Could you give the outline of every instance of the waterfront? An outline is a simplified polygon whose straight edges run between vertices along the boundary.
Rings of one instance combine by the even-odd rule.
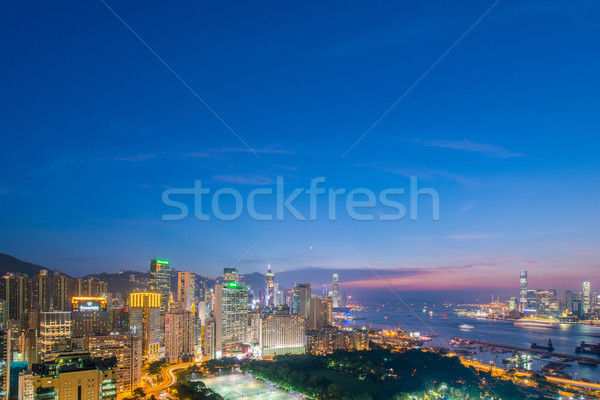
[[[574,349],[582,340],[588,342],[599,342],[600,338],[590,335],[600,335],[600,328],[584,325],[561,325],[557,328],[523,327],[514,326],[511,321],[478,319],[454,316],[452,309],[434,309],[433,315],[429,316],[429,310],[422,312],[423,307],[415,307],[416,314],[405,308],[399,310],[388,307],[367,307],[366,311],[360,311],[353,313],[358,319],[350,321],[350,325],[357,326],[370,325],[375,328],[390,329],[400,328],[407,331],[416,331],[422,334],[438,334],[430,342],[426,342],[425,346],[440,346],[447,347],[453,337],[458,337],[530,348],[530,343],[546,344],[547,340],[551,339],[555,348],[554,352],[575,355]],[[583,378],[596,381],[600,381],[600,367],[584,366],[572,361],[565,371],[575,379]],[[495,354],[488,351],[482,352],[475,350],[476,354],[470,358],[475,358],[487,364],[491,362],[496,366],[507,367],[502,364],[502,359],[510,356],[510,353]],[[548,363],[550,359],[533,360],[527,367],[536,370],[541,370],[542,366]],[[474,330],[465,330],[458,328],[462,324],[468,324],[473,326]],[[580,354],[588,357],[600,359],[600,357],[589,354]],[[439,314],[449,314],[443,317]]]

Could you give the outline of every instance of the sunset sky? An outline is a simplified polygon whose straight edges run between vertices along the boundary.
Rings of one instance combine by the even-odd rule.
[[[6,2],[1,18],[0,32],[5,39],[0,75],[3,155],[0,159],[0,252],[78,276],[100,271],[115,272],[123,268],[147,270],[154,255],[171,260],[174,268],[215,276],[234,264],[243,273],[265,270],[269,262],[276,273],[315,267],[327,270],[356,270],[341,277],[347,291],[364,289],[457,290],[517,287],[519,270],[528,269],[532,288],[580,289],[582,280],[592,281],[593,290],[600,288],[600,151],[600,76],[600,4],[596,1],[561,2],[506,1],[428,2],[239,2],[119,2],[109,0],[93,2]],[[182,221],[163,221],[161,216],[175,212],[161,201],[164,189],[192,187],[197,180],[212,191],[232,187],[245,198],[255,188],[274,188],[278,176],[284,179],[286,197],[296,188],[309,188],[311,178],[325,177],[324,189],[368,188],[377,195],[386,188],[405,188],[406,194],[396,198],[409,209],[410,176],[439,193],[440,219],[434,222],[430,197],[420,197],[417,221],[354,221],[345,214],[343,198],[337,204],[337,220],[327,219],[328,198],[318,198],[316,221],[297,221],[287,212],[283,221],[255,221],[244,212],[236,221],[200,221],[191,215]],[[276,198],[257,198],[257,210],[276,215]],[[309,197],[304,193],[293,205],[308,217]],[[224,212],[233,212],[231,197],[220,204]],[[376,219],[390,209],[374,208]],[[372,130],[347,153],[360,137],[375,124]],[[370,269],[380,271],[386,285]],[[181,198],[192,210],[193,200]]]

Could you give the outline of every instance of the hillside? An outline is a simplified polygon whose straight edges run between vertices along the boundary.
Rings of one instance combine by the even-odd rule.
[[[0,253],[0,273],[2,276],[9,272],[12,272],[26,274],[29,276],[34,276],[36,275],[41,271],[39,270],[48,269],[39,265],[23,261],[11,256],[6,254]]]

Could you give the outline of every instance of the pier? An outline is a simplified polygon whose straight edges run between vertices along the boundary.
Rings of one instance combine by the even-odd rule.
[[[501,348],[512,350],[534,353],[545,355],[553,357],[561,357],[594,364],[599,364],[600,360],[596,358],[592,358],[568,354],[552,352],[541,350],[509,345],[502,344],[476,340],[463,338],[454,337],[451,339],[458,341],[464,342],[484,345],[492,347]]]

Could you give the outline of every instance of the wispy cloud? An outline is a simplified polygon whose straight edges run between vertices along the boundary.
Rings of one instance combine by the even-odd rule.
[[[494,158],[504,159],[523,156],[522,154],[511,151],[503,147],[495,145],[483,143],[478,143],[467,139],[457,140],[445,140],[447,139],[425,141],[420,139],[414,139],[413,143],[419,143],[427,147],[433,147],[459,150],[483,154],[489,157]]]
[[[480,239],[491,238],[500,236],[504,235],[501,233],[468,233],[464,234],[448,235],[447,237],[451,239],[460,240]]]
[[[381,171],[409,178],[414,176],[420,179],[427,179],[431,180],[439,178],[449,179],[465,185],[472,185],[475,183],[465,176],[448,171],[436,169],[404,166],[396,166],[382,165],[378,163],[363,163],[357,165],[361,166],[375,168]]]
[[[249,149],[241,147],[231,147],[229,148],[214,148],[193,152],[184,153],[183,156],[187,158],[209,158],[220,159],[225,158],[225,154],[238,153],[248,153],[252,152]],[[288,155],[295,154],[293,150],[282,149],[276,146],[269,146],[259,149],[254,149],[253,153],[264,154],[269,154]]]
[[[571,228],[554,230],[544,231],[532,233],[527,236],[533,236],[546,235],[564,233],[568,232],[579,231],[585,229],[585,227],[574,227],[576,228]]]
[[[139,153],[141,154],[136,154],[128,156],[115,156],[114,159],[118,161],[137,162],[141,162],[157,158],[159,155],[159,153]]]
[[[252,185],[268,185],[276,183],[272,178],[266,177],[259,175],[216,175],[213,177],[213,181],[229,183],[233,184]]]

